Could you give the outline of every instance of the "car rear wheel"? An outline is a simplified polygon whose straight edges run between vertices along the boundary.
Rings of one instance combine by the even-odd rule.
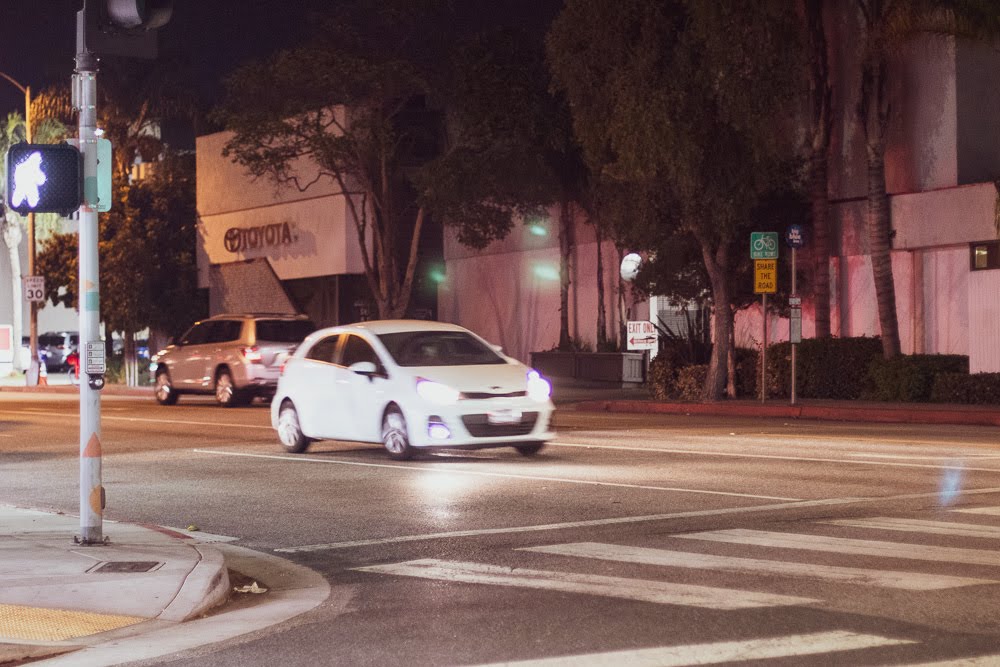
[[[169,374],[166,370],[161,370],[156,374],[154,390],[155,397],[158,403],[162,405],[173,405],[177,403],[178,395],[174,389]]]
[[[217,375],[215,385],[215,397],[218,404],[224,407],[235,407],[242,403],[240,394],[233,382],[231,374],[228,370],[220,370]]]
[[[398,407],[392,406],[386,412],[383,418],[382,429],[382,441],[391,458],[395,460],[408,460],[414,456],[414,449],[409,443],[405,419]]]
[[[536,442],[532,443],[528,443],[515,446],[515,449],[523,456],[529,457],[535,455],[543,448],[545,443],[541,442]]]
[[[282,404],[278,417],[277,430],[282,446],[290,453],[303,453],[313,441],[302,433],[297,413],[291,401],[286,401]]]

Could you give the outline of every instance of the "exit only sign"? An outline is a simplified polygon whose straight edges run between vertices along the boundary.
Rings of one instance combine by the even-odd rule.
[[[754,281],[754,293],[759,294],[775,293],[777,286],[777,260],[769,259],[760,259],[755,260]]]

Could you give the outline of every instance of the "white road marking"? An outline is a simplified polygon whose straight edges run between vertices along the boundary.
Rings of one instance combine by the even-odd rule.
[[[575,443],[554,442],[549,444],[554,446],[648,452],[731,458],[775,460],[806,462],[831,463],[853,465],[864,465],[888,467],[918,468],[940,470],[952,470],[1000,473],[1000,468],[980,468],[954,464],[944,465],[922,464],[891,461],[877,461],[815,457],[804,457],[785,455],[757,454],[741,452],[726,452],[669,448],[602,445],[594,445]],[[954,461],[955,456],[948,456],[949,463]],[[848,456],[853,456],[848,452],[844,453]]]
[[[651,648],[497,663],[478,667],[613,667],[623,664],[632,667],[679,667],[691,665],[706,665],[740,661],[759,660],[811,655],[915,643],[911,640],[899,639],[836,630],[807,634],[713,643]]]
[[[243,423],[228,423],[165,419],[130,417],[123,417],[107,415],[102,415],[102,420],[109,421],[118,421],[148,423],[176,424],[202,426],[211,428],[224,427],[240,429],[247,429],[274,430],[272,426],[250,425]],[[68,415],[64,412],[39,409],[30,409],[26,408],[15,412],[28,412],[34,414],[40,414],[71,417],[74,421],[78,419],[78,415]]]
[[[921,591],[936,590],[973,585],[1000,584],[1000,581],[951,576],[821,565],[813,564],[732,557],[621,545],[585,542],[523,548],[518,550],[578,557],[661,566],[747,573],[759,573],[827,580],[853,584]]]
[[[726,610],[816,604],[818,600],[807,598],[647,580],[506,567],[478,563],[445,561],[436,559],[422,559],[399,563],[352,568],[359,571],[476,584],[498,585],[620,598],[645,602]]]
[[[297,553],[402,543],[427,540],[545,531],[635,523],[699,517],[731,515],[755,512],[811,507],[833,506],[874,502],[885,502],[931,498],[937,498],[939,493],[933,492],[920,494],[905,494],[897,496],[823,499],[785,503],[700,510],[672,513],[618,517],[558,523],[497,528],[491,528],[398,536],[277,548],[276,552]],[[1000,487],[964,491],[960,494],[968,495],[1000,493]]]
[[[995,667],[1000,664],[1000,654],[990,655],[939,661],[919,663],[913,663],[903,667]]]
[[[792,498],[707,490],[596,481],[542,476],[450,468],[445,469],[423,465],[416,466],[403,464],[375,463],[293,456],[254,454],[242,452],[196,449],[194,453],[287,461],[295,463],[315,463],[363,467],[370,467],[412,471],[417,473],[452,474],[552,482],[597,486],[714,495],[766,500],[798,501]]]
[[[1000,553],[995,551],[933,546],[832,537],[818,535],[796,534],[740,529],[725,530],[673,535],[678,538],[704,540],[735,544],[807,550],[854,555],[874,556],[878,557],[993,566],[1000,566]]]
[[[978,507],[974,508],[958,508],[950,511],[956,512],[997,516],[1000,516],[1000,507]]]
[[[827,520],[820,523],[843,526],[910,532],[980,538],[1000,539],[1000,527],[972,524],[962,524],[938,521],[903,518],[881,517],[870,518]]]

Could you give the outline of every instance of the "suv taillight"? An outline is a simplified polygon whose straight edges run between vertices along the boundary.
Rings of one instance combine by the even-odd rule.
[[[262,357],[259,349],[256,345],[250,347],[245,347],[241,348],[241,354],[246,360],[252,363],[262,363]]]

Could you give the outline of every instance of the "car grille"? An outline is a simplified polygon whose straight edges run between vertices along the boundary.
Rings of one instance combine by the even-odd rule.
[[[507,398],[522,397],[526,396],[526,391],[515,391],[517,392],[503,393],[475,392],[463,392],[462,397],[466,399],[480,400],[498,398]]]
[[[519,423],[503,424],[489,424],[487,414],[463,415],[462,420],[466,428],[473,437],[501,437],[526,435],[532,431],[538,418],[538,412],[526,412],[522,414],[522,419]]]

